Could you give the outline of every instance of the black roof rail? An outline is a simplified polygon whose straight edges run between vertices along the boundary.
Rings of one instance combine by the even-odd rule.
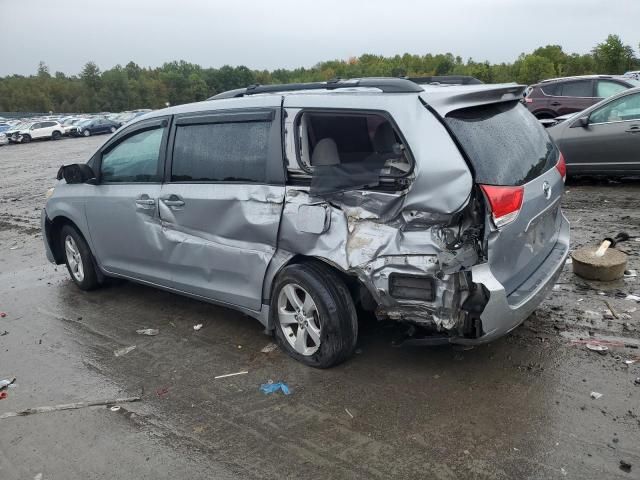
[[[412,77],[401,77],[418,84],[436,84],[459,85],[470,85],[483,84],[483,82],[476,78],[471,76],[455,75],[448,75],[446,76],[434,76]]]
[[[209,100],[239,97],[250,95],[265,93],[273,93],[293,91],[334,90],[345,88],[365,87],[378,89],[385,93],[418,93],[424,90],[415,83],[405,78],[395,78],[389,77],[375,78],[371,78],[349,79],[345,80],[341,79],[336,79],[325,82],[297,83],[274,85],[253,85],[243,88],[220,93],[208,99]]]

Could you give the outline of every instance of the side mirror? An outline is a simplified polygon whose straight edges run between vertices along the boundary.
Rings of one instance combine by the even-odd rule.
[[[79,184],[83,183],[96,184],[96,175],[90,166],[86,164],[73,164],[69,165],[63,166],[58,170],[57,179],[60,180],[64,178],[67,184]]]
[[[589,117],[587,116],[582,116],[577,119],[577,121],[572,125],[575,127],[581,127],[586,128],[589,124]]]

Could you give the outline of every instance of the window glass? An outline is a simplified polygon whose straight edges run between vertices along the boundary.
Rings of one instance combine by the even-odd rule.
[[[305,112],[300,118],[298,125],[298,148],[301,164],[312,173],[311,194],[327,194],[362,188],[380,186],[382,177],[402,177],[410,171],[411,166],[406,149],[390,121],[384,115],[359,113]]]
[[[606,98],[629,88],[619,83],[610,81],[602,80],[597,81],[597,87],[596,96],[599,97]]]
[[[477,182],[482,184],[515,186],[524,184],[552,168],[558,160],[558,152],[543,126],[523,105],[516,101],[477,106],[453,111],[447,115],[446,121],[460,143],[474,168]]]
[[[551,83],[549,84],[544,84],[540,87],[544,94],[551,96],[556,96],[561,95],[562,84],[558,83]]]
[[[127,138],[107,153],[102,156],[101,171],[101,177],[103,182],[157,182],[161,181],[158,162],[164,128],[156,128],[137,133]]]
[[[178,126],[176,131],[172,167],[172,181],[195,181],[212,182],[229,181],[261,183],[266,181],[269,132],[271,127],[271,122],[257,122],[236,122]]]
[[[594,111],[589,118],[589,123],[594,123],[615,122],[631,120],[640,120],[640,94],[634,94],[630,95],[627,95],[612,101],[606,105]]]
[[[592,82],[589,80],[582,80],[578,81],[567,82],[562,84],[562,96],[577,97],[593,97],[592,88]]]

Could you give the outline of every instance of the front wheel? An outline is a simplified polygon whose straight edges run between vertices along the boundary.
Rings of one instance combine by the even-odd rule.
[[[112,126],[110,129],[110,131],[113,135],[114,132],[115,134],[116,128]]]
[[[23,135],[21,141],[21,143],[27,143],[31,142],[32,139],[31,139],[30,135]]]
[[[97,288],[99,284],[94,261],[93,256],[86,242],[80,233],[73,227],[69,225],[65,225],[61,230],[60,242],[63,248],[65,261],[70,276],[74,283],[82,290],[91,290]]]
[[[88,130],[84,130],[82,134],[86,137],[89,137],[91,134],[91,132],[87,129]]]
[[[358,322],[354,304],[348,289],[340,277],[328,267],[320,263],[309,263],[287,266],[278,276],[271,301],[271,312],[277,342],[291,357],[306,365],[318,368],[327,368],[341,363],[352,355],[356,345]]]
[[[61,132],[57,131],[54,131],[52,134],[52,139],[54,140],[58,140],[62,137]]]

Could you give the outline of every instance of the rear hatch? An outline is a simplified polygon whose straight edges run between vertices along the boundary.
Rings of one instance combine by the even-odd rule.
[[[564,187],[564,161],[548,134],[535,117],[517,100],[477,105],[450,111],[445,115],[445,120],[467,156],[473,170],[475,180],[483,193],[487,208],[486,231],[487,256],[492,273],[502,283],[508,296],[531,276],[550,253],[557,240],[562,221],[560,202]]]

